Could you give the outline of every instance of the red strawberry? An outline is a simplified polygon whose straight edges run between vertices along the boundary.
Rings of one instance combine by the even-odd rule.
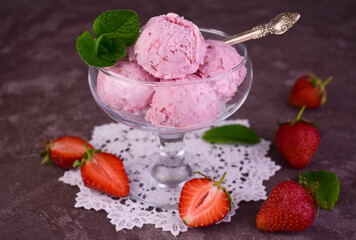
[[[308,194],[306,190],[297,183],[293,181],[283,181],[272,189],[270,194],[257,215],[256,220],[256,225],[260,230],[272,232],[277,231],[287,231],[291,232],[302,231],[308,228],[312,224],[315,217],[315,208],[313,200]]]
[[[39,155],[44,158],[42,164],[46,163],[50,164],[52,159],[55,164],[61,168],[68,169],[73,167],[73,163],[77,160],[81,160],[86,150],[84,146],[86,146],[93,149],[93,146],[86,141],[78,137],[70,136],[65,136],[59,138],[55,140],[45,141],[46,150]]]
[[[226,172],[218,182],[215,182],[210,178],[198,172],[206,178],[194,178],[185,183],[182,190],[179,203],[179,211],[181,219],[189,226],[194,227],[208,226],[224,218],[230,209],[230,202],[233,206],[230,196],[225,187],[221,187],[221,183],[225,177]]]
[[[316,108],[323,104],[327,101],[327,98],[325,86],[331,81],[333,77],[331,76],[324,82],[319,78],[314,75],[310,74],[309,76],[303,76],[298,79],[294,85],[290,93],[288,101],[290,105],[300,108],[305,105],[308,108]]]
[[[73,164],[76,166],[81,165],[81,174],[84,184],[89,188],[115,196],[119,197],[123,197],[129,195],[129,181],[125,171],[124,166],[122,162],[119,158],[112,154],[100,152],[100,150],[88,149],[81,162],[77,161]]]
[[[303,168],[308,164],[315,153],[319,145],[320,140],[320,136],[318,131],[312,122],[311,123],[304,119],[301,119],[301,116],[305,108],[304,106],[299,113],[296,120],[287,122],[281,124],[276,133],[275,141],[278,149],[285,158],[288,163],[291,167],[298,168]]]

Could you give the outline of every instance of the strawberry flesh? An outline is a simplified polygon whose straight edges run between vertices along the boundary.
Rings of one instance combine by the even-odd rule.
[[[208,226],[214,223],[219,221],[224,218],[230,209],[230,201],[225,191],[221,187],[216,185],[212,180],[208,180],[204,178],[196,178],[189,181],[184,185],[181,195],[179,204],[179,208],[180,216],[185,223],[189,226],[193,227]]]
[[[86,162],[81,168],[81,174],[84,184],[88,187],[95,190],[119,197],[123,197],[129,195],[129,181],[125,171],[124,166],[122,162],[119,158],[112,154],[106,153],[95,153],[91,160]]]
[[[272,191],[263,205],[256,218],[256,225],[260,230],[272,232],[279,231],[286,231],[293,232],[302,231],[308,228],[312,224],[315,217],[315,209],[313,201],[304,188],[294,181],[283,181],[272,189]]]

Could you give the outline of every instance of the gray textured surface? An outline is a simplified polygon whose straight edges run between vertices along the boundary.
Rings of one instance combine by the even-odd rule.
[[[112,121],[98,107],[91,96],[87,83],[87,68],[78,55],[75,48],[75,38],[86,29],[91,29],[93,19],[104,10],[124,8],[136,10],[143,24],[152,16],[174,11],[201,26],[219,29],[231,34],[242,31],[261,23],[284,11],[297,11],[301,13],[301,20],[290,32],[280,37],[271,36],[260,40],[248,42],[247,46],[254,65],[254,81],[251,93],[246,102],[234,117],[249,119],[252,126],[263,138],[273,141],[277,121],[294,117],[299,111],[288,106],[287,98],[290,87],[299,75],[312,71],[324,78],[332,74],[336,78],[328,87],[329,100],[323,108],[305,112],[305,117],[318,123],[321,134],[321,144],[311,163],[304,170],[295,170],[288,167],[272,142],[269,156],[283,168],[265,184],[268,192],[279,182],[286,179],[295,179],[300,172],[323,169],[336,172],[341,182],[341,190],[339,200],[332,212],[321,211],[310,228],[300,233],[262,233],[255,227],[254,219],[263,202],[242,202],[231,222],[200,229],[192,229],[180,235],[179,239],[355,239],[356,191],[355,169],[356,165],[356,103],[355,99],[356,85],[355,59],[356,21],[354,1],[261,1],[214,0],[184,1],[137,1],[24,1],[8,0],[2,2],[0,10],[0,114],[0,239],[176,239],[170,234],[147,224],[142,228],[117,232],[107,219],[105,213],[74,208],[76,188],[56,181],[64,172],[58,168],[41,166],[38,154],[42,149],[40,140],[70,134],[89,139],[94,126]]]

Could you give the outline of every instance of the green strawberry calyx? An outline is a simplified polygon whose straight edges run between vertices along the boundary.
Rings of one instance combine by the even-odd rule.
[[[44,164],[51,165],[52,161],[51,156],[51,147],[53,147],[54,142],[50,140],[43,140],[42,143],[45,147],[45,151],[44,151],[40,153],[40,157],[44,158],[43,159],[41,163],[42,164]]]
[[[231,206],[235,206],[233,202],[230,194],[225,187],[221,187],[221,185],[226,175],[226,173],[225,171],[223,175],[216,183],[213,179],[206,175],[198,171],[196,172],[192,172],[195,174],[199,174],[203,176],[204,176],[205,179],[213,182],[214,184],[218,189],[222,189],[224,191],[228,198],[230,202],[230,208],[231,210]]]
[[[327,100],[326,85],[332,81],[333,77],[334,76],[330,76],[324,81],[324,83],[322,79],[311,73],[308,76],[308,80],[313,86],[313,87],[318,89],[318,93],[321,98],[321,103],[322,105],[326,103]]]
[[[320,185],[320,183],[318,182],[313,182],[309,184],[308,183],[305,177],[300,177],[298,181],[299,185],[301,185],[306,191],[309,196],[312,200],[314,204],[314,205],[317,209],[317,216],[319,212],[319,208],[323,205],[318,199],[316,195],[316,191]]]
[[[86,151],[83,156],[83,158],[79,161],[80,160],[76,160],[73,164],[73,168],[79,167],[80,168],[87,162],[92,160],[94,155],[101,152],[101,149],[95,149],[89,148],[84,144]]]

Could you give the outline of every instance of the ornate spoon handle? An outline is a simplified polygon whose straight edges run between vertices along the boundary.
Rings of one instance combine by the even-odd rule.
[[[262,24],[255,27],[250,30],[232,36],[223,40],[225,42],[228,44],[233,45],[253,39],[257,39],[265,36],[271,34],[275,34],[280,35],[284,33],[288,30],[298,21],[300,17],[299,13],[294,12],[292,13],[282,13],[277,16],[267,23]]]

